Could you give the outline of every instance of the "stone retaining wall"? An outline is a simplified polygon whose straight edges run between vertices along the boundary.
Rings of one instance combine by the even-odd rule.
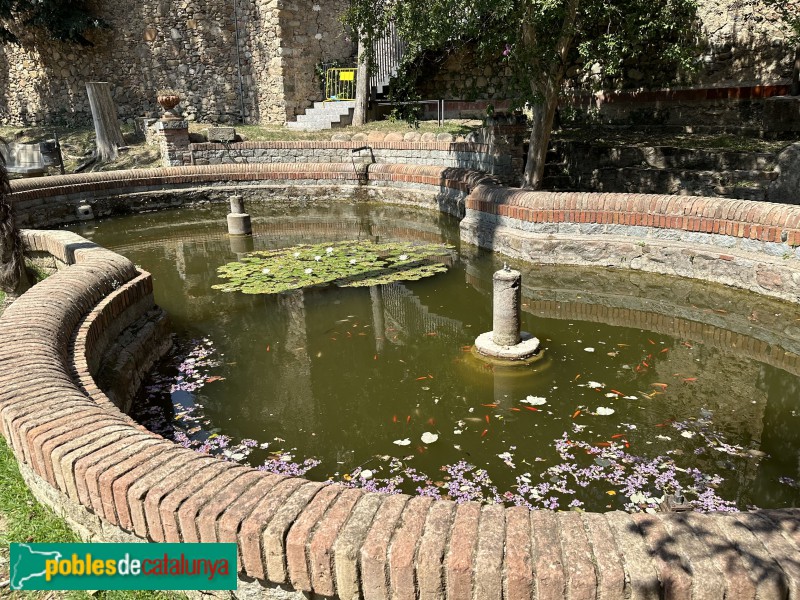
[[[795,598],[800,592],[800,511],[794,509],[706,515],[551,512],[377,494],[261,472],[186,450],[134,424],[87,379],[96,360],[91,348],[111,326],[113,313],[136,306],[150,293],[142,275],[127,259],[67,233],[34,233],[32,245],[70,264],[21,296],[0,318],[0,429],[21,464],[21,470],[39,497],[67,516],[84,537],[97,541],[238,542],[240,598],[302,598],[312,594],[343,599],[444,598],[451,600],[511,600],[555,598]],[[649,227],[668,226],[662,208],[672,206],[670,198],[575,195],[562,204],[557,195],[537,196],[486,185],[486,175],[454,170],[378,164],[364,173],[369,183],[415,185],[471,192],[463,233],[484,232],[483,219],[513,206],[512,218],[521,222],[557,224],[583,212],[603,227],[624,217]],[[160,185],[207,185],[265,181],[277,171],[238,165],[139,174],[98,174],[15,183],[14,201],[55,203],[86,194],[112,195]],[[784,229],[792,247],[798,244],[800,214],[787,208],[726,201],[712,207],[706,198],[684,209],[685,220],[671,222],[669,227],[691,231],[702,225],[739,239],[746,234],[761,244],[778,244]],[[329,165],[294,165],[280,174],[280,182],[350,181]],[[85,370],[78,358],[84,334],[88,351]],[[736,250],[760,259],[762,248]],[[606,233],[594,231],[594,243],[606,243]],[[530,253],[527,258],[541,262],[552,257]],[[784,265],[791,272],[796,257]]]
[[[248,142],[228,144],[211,143],[189,144],[190,163],[197,165],[244,163],[248,164],[324,162],[357,165],[376,163],[409,164],[439,166],[481,171],[491,174],[505,184],[517,184],[522,173],[523,156],[521,144],[517,156],[494,151],[489,145],[464,142],[436,142],[368,141],[312,142]]]

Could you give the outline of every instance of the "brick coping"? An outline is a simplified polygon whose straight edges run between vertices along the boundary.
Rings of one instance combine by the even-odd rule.
[[[590,513],[534,511],[404,496],[387,496],[264,473],[187,451],[131,423],[117,410],[97,401],[79,389],[72,374],[71,340],[89,312],[142,275],[127,259],[66,232],[38,232],[39,247],[71,265],[36,286],[8,308],[0,320],[0,430],[21,462],[71,502],[87,508],[109,527],[149,541],[227,541],[239,543],[241,576],[291,586],[296,590],[341,598],[413,598],[484,599],[670,597],[793,597],[800,589],[800,511],[796,509],[758,511],[734,515]],[[792,227],[793,214],[782,221],[770,210],[753,212],[760,220],[755,227]],[[411,171],[407,176],[443,180],[440,172]],[[99,177],[101,183],[124,182],[131,179]],[[54,190],[53,182],[43,182],[43,189]]]

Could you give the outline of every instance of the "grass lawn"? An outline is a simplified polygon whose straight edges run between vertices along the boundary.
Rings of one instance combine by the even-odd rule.
[[[78,600],[91,598],[109,600],[183,600],[183,595],[171,592],[120,591],[98,592],[91,595],[85,592],[72,591],[68,592],[13,592],[8,589],[9,569],[9,544],[13,542],[60,543],[67,543],[80,541],[63,520],[58,517],[48,508],[38,503],[26,486],[19,472],[15,458],[4,439],[0,436],[0,598],[15,600],[31,599],[42,600]]]

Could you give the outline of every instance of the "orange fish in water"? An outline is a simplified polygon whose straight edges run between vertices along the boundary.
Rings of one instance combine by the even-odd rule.
[[[472,347],[473,346],[462,346],[461,349],[462,351],[467,352],[471,351]]]
[[[429,373],[427,377],[430,379],[433,379],[434,377],[430,374]]]
[[[525,406],[524,408],[530,411],[535,412],[539,412],[539,409],[538,409],[534,407]]]
[[[686,378],[682,380],[685,382],[693,382],[697,381],[697,378],[695,377],[690,377],[692,378]]]
[[[649,368],[649,364],[648,363],[643,361],[642,364],[645,367]]]
[[[572,419],[574,419],[581,414],[581,410],[576,410],[572,415]]]
[[[610,447],[611,445],[611,443],[607,442],[598,442],[600,443],[596,443],[595,446],[602,447]]]
[[[393,418],[393,422],[396,423],[398,422],[398,419],[396,415],[394,415]]]
[[[653,340],[649,339],[648,338],[648,342],[651,344],[655,345],[655,342]]]
[[[483,431],[481,435],[481,437],[485,437],[488,433],[488,429],[487,429],[483,430]]]
[[[660,351],[662,353],[664,353],[669,352],[669,348],[665,348]]]
[[[627,442],[625,442],[625,448],[630,448],[630,444]]]
[[[574,381],[577,381],[581,376],[581,374],[577,374],[574,379]]]
[[[266,347],[266,351],[269,352],[270,352],[270,347],[269,343]]]
[[[665,390],[668,386],[668,384],[655,382],[650,385],[653,387],[657,387],[663,389],[661,390]]]
[[[617,394],[619,396],[624,396],[624,394],[623,393],[613,389],[609,390],[613,393]]]
[[[434,418],[430,418],[427,422],[429,425],[434,426],[435,424],[435,420]]]
[[[426,380],[429,377],[425,376],[420,377],[416,378],[416,381]]]
[[[497,407],[497,404],[482,404],[482,406],[487,407],[493,408]]]
[[[513,407],[509,410],[517,412],[521,412],[521,409],[517,408],[513,408]]]
[[[376,361],[378,360],[378,356],[376,353],[374,356],[374,360]]]
[[[435,332],[430,332],[425,334],[427,336],[436,336],[439,335]]]
[[[616,434],[611,436],[612,439],[617,439],[623,437],[624,437],[625,434]]]
[[[488,424],[490,422],[490,418],[489,415],[485,415],[485,420]]]
[[[409,424],[411,419],[411,417],[409,414],[407,417],[406,423]]]

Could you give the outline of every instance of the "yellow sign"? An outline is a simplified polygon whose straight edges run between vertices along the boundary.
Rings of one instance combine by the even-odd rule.
[[[340,81],[353,81],[354,79],[355,72],[353,71],[341,71],[340,74]]]

